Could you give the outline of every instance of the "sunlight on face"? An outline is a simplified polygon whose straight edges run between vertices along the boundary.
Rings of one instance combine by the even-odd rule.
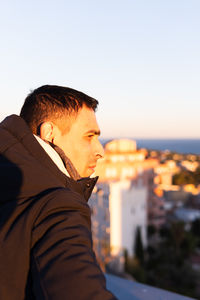
[[[93,110],[84,105],[78,112],[77,116],[72,123],[70,130],[66,133],[57,135],[54,139],[54,143],[58,146],[64,151],[66,155],[71,161],[79,173],[83,177],[87,177],[94,173],[98,158],[103,158],[104,152],[103,148],[98,139],[100,134],[100,130],[96,120],[95,114]]]

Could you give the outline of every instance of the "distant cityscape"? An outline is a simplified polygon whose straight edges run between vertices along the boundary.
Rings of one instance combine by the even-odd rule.
[[[163,151],[168,150],[172,152],[177,152],[187,154],[191,153],[194,154],[200,154],[200,138],[194,139],[166,139],[146,139],[148,138],[140,139],[129,138],[132,140],[135,140],[138,148],[144,148],[154,150],[159,150]],[[102,143],[104,144],[113,139],[102,139]]]
[[[180,152],[174,150],[168,140],[168,144],[171,148],[166,150],[155,148],[158,140],[154,140],[149,148],[143,147],[141,142],[130,139],[116,139],[104,141],[105,157],[99,163],[96,170],[99,180],[96,189],[93,193],[89,203],[92,213],[92,225],[94,249],[101,267],[108,272],[127,278],[176,292],[180,294],[196,298],[200,297],[200,172],[200,155],[198,151],[194,154],[195,149],[200,148],[200,140],[193,140],[190,151],[186,151],[188,140],[179,140],[179,146],[185,144],[185,148]],[[161,149],[167,141],[161,141]],[[173,140],[176,145],[177,141]]]

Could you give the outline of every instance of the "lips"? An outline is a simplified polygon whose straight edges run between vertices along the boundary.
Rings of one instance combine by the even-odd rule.
[[[92,165],[90,165],[89,168],[92,172],[95,172],[96,164]]]
[[[96,167],[96,164],[92,164],[94,165],[90,165],[88,166],[93,168]]]
[[[95,169],[96,167],[96,165],[93,165],[88,167],[91,169]]]

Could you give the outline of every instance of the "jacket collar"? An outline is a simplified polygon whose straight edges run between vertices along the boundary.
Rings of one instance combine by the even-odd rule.
[[[66,183],[66,187],[67,187],[77,192],[82,195],[85,199],[87,201],[88,201],[90,197],[94,187],[98,179],[98,176],[97,176],[93,178],[87,177],[82,178],[76,181],[69,177],[67,177]]]
[[[62,160],[59,154],[55,151],[51,145],[43,140],[38,136],[34,135],[34,136],[41,146],[50,157],[60,170],[66,175],[70,177],[69,173],[68,173]]]
[[[93,189],[98,179],[98,177],[94,177],[94,178],[89,177],[81,178],[71,161],[67,158],[63,151],[57,146],[56,146],[51,143],[44,142],[40,137],[36,136],[35,137],[42,147],[58,167],[69,179],[68,182],[68,186],[70,186],[81,194],[83,194],[86,201],[88,201],[88,200],[91,195]]]

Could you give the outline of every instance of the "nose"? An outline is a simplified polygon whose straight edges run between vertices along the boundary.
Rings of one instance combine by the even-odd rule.
[[[99,140],[97,140],[96,147],[96,152],[95,150],[97,159],[103,158],[104,156],[104,149],[102,145]]]

